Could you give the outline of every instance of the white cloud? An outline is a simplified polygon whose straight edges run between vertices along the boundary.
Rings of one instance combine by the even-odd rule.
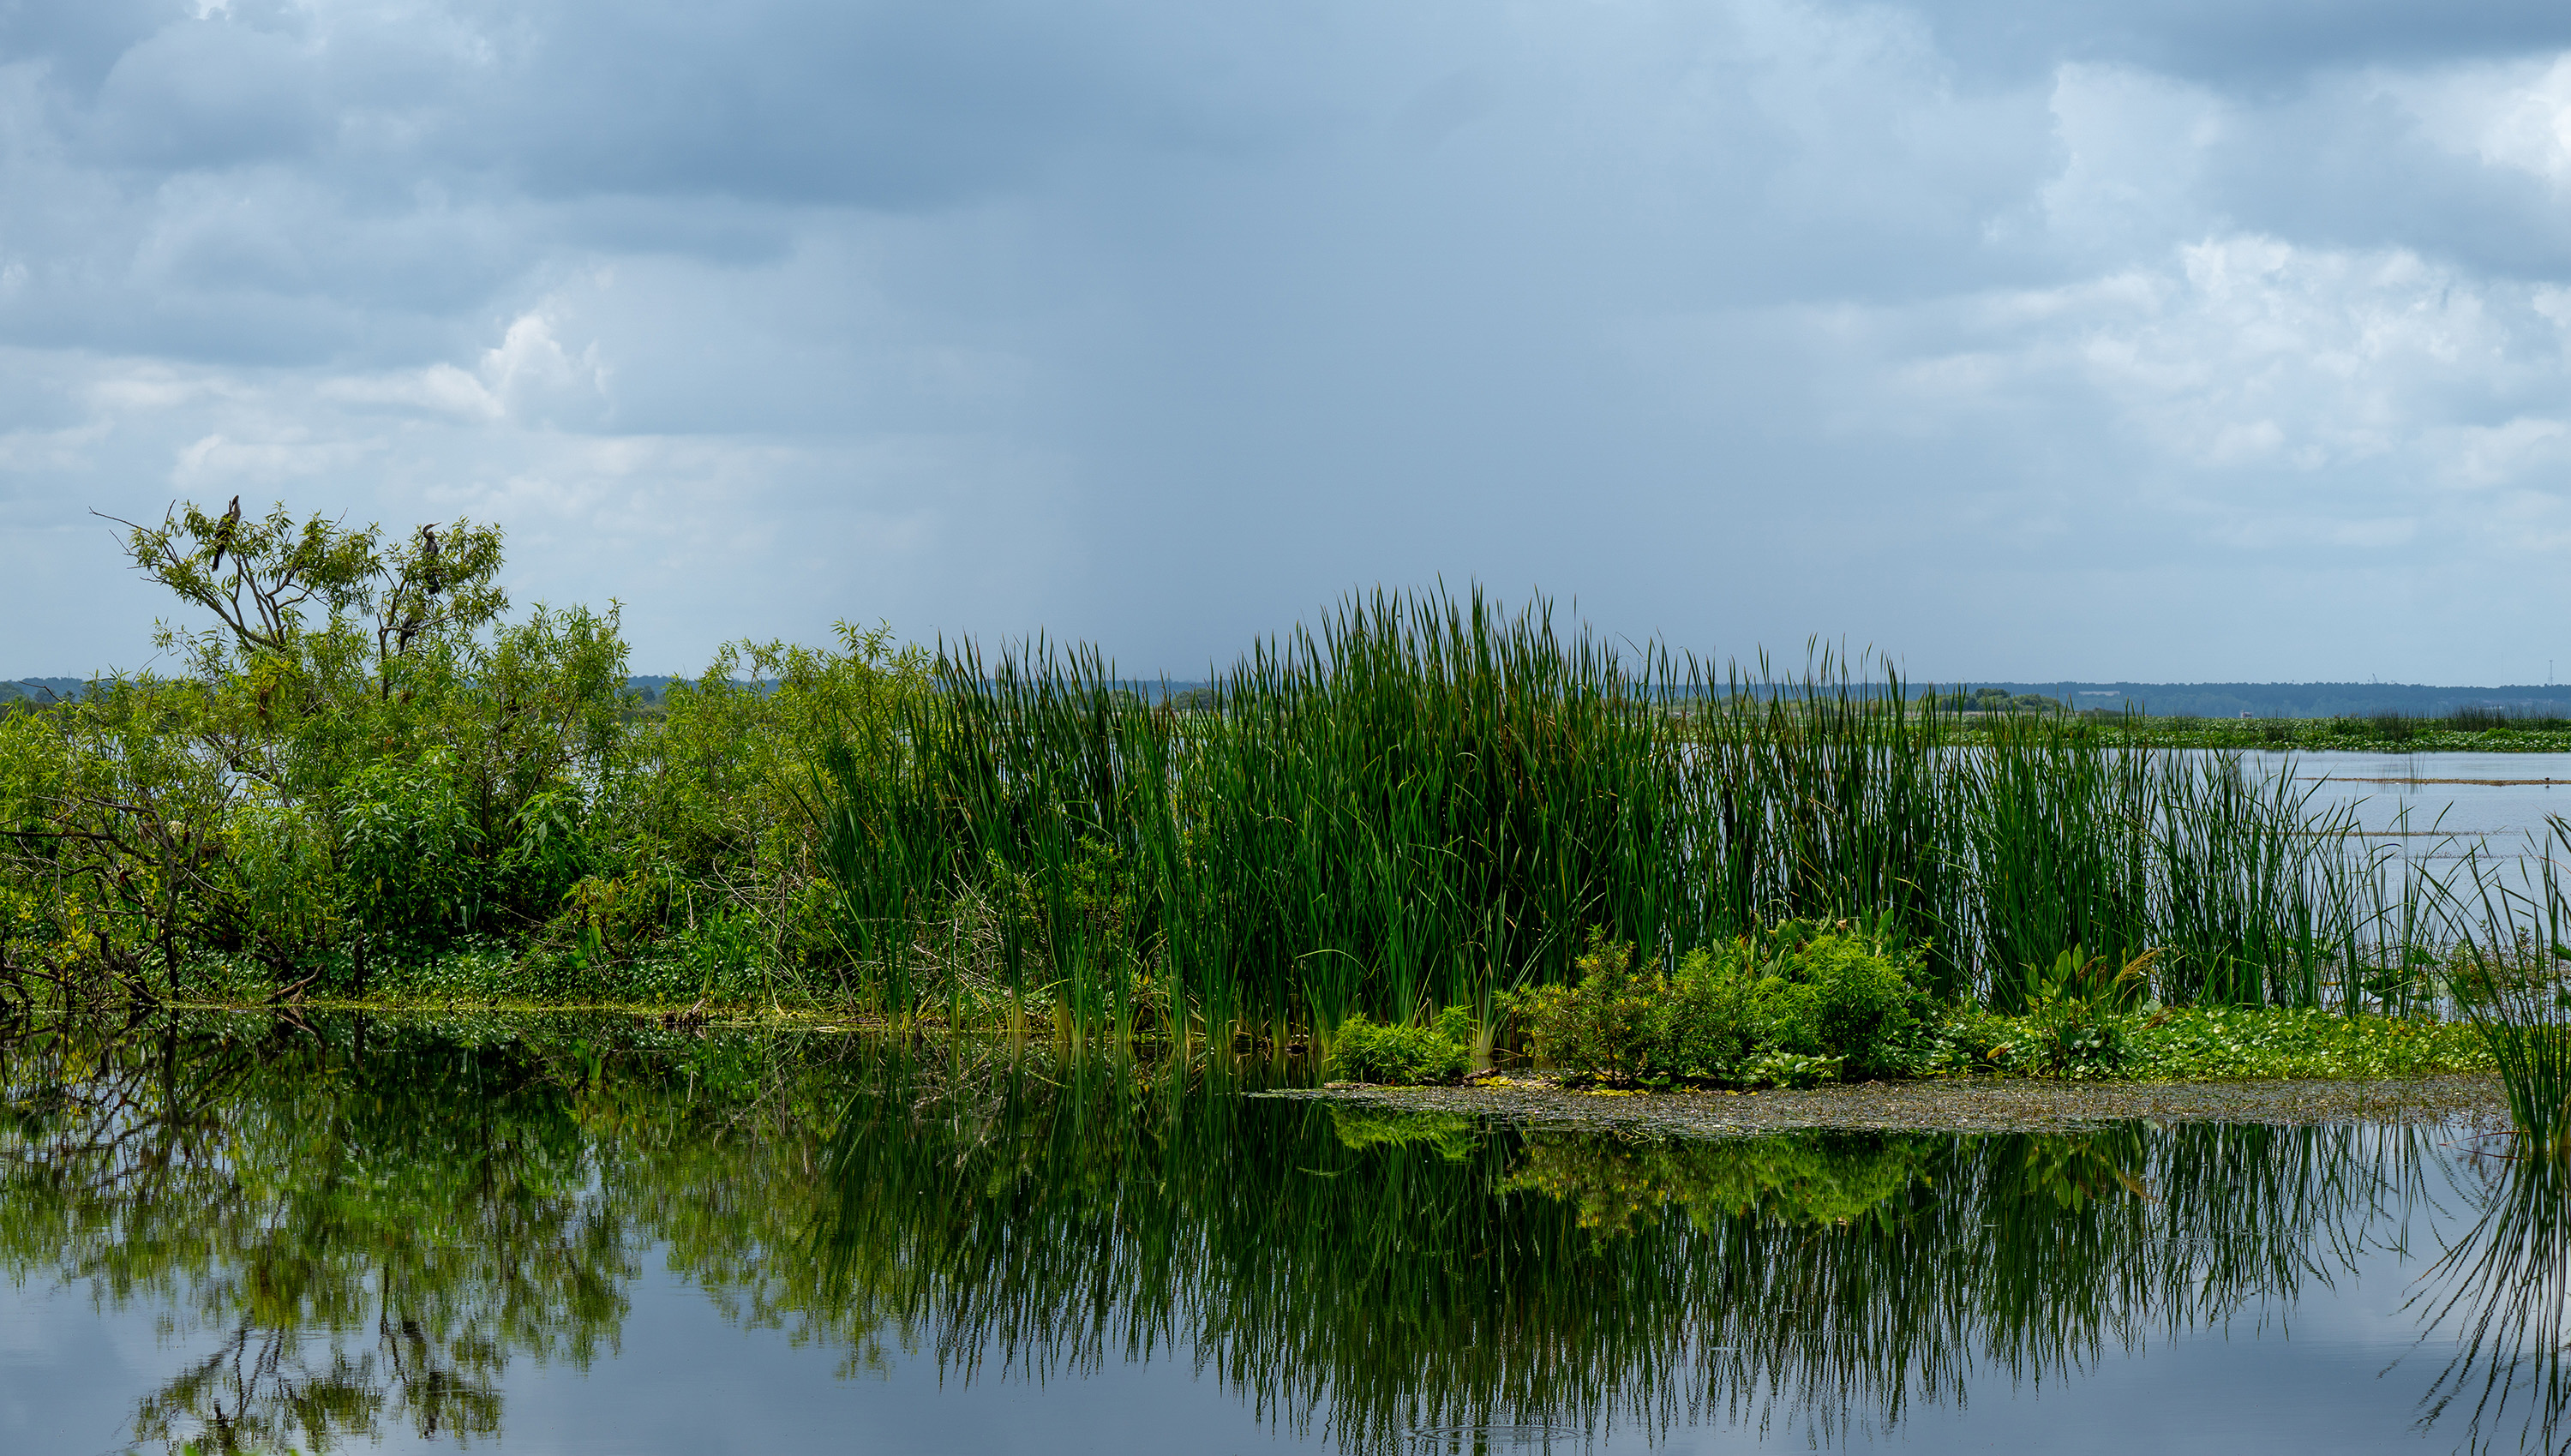
[[[515,419],[543,423],[602,424],[609,411],[607,375],[594,342],[572,354],[554,334],[555,322],[543,312],[527,312],[511,321],[501,342],[482,354],[479,371],[486,390]]]
[[[2556,56],[2438,69],[2423,74],[2382,76],[2377,84],[2418,116],[2429,134],[2454,151],[2478,158],[2484,165],[2531,174],[2557,186],[2571,186],[2571,52]]]

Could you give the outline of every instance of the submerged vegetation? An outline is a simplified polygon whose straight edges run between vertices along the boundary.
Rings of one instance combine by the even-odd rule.
[[[508,612],[497,532],[464,521],[410,535],[184,507],[127,537],[132,562],[214,625],[160,634],[172,671],[101,680],[74,698],[0,717],[0,991],[23,1006],[104,998],[790,1007],[1103,1039],[1356,1039],[1339,1058],[1438,1056],[1440,1018],[1475,1063],[1512,1044],[1622,1077],[1786,1082],[1979,1068],[2090,1074],[2217,1064],[2164,1034],[2224,1007],[2400,1017],[2454,1007],[2458,953],[2531,935],[2549,972],[2560,911],[2384,859],[2295,783],[2226,755],[2170,751],[2108,725],[1922,693],[1823,654],[1794,678],[1556,631],[1543,602],[1509,613],[1476,595],[1354,598],[1316,625],[1262,644],[1183,702],[1134,689],[1100,653],[1033,642],[988,657],[968,642],[929,652],[849,628],[831,650],[741,644],[643,710],[612,609]]]

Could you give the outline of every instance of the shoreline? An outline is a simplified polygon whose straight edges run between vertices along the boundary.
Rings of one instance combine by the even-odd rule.
[[[2505,1090],[2494,1074],[2456,1073],[2413,1078],[2249,1080],[2226,1082],[2072,1082],[2019,1078],[1942,1079],[1843,1085],[1802,1090],[1634,1092],[1569,1089],[1541,1076],[1492,1077],[1459,1086],[1413,1087],[1358,1085],[1264,1091],[1249,1096],[1320,1101],[1391,1111],[1457,1115],[1512,1122],[1536,1131],[1600,1131],[1656,1137],[1718,1138],[1812,1130],[1980,1133],[2059,1132],[2140,1120],[2167,1123],[2225,1122],[2304,1127],[2351,1123],[2415,1126],[2462,1121],[2479,1133],[2505,1132],[2510,1125]]]

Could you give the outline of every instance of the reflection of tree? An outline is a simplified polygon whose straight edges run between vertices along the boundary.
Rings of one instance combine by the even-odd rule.
[[[2453,1330],[2459,1345],[2422,1402],[2423,1427],[2469,1404],[2464,1430],[2469,1449],[2571,1450],[2571,1431],[2563,1418],[2571,1402],[2571,1372],[2566,1372],[2562,1352],[2567,1292],[2571,1292],[2571,1173],[2560,1157],[2541,1154],[2516,1160],[2476,1160],[2488,1180],[2480,1192],[2485,1212],[2469,1233],[2444,1250],[2411,1303],[2426,1313],[2430,1329]],[[2503,1435],[2514,1402],[2519,1410],[2515,1435]]]
[[[6,1264],[88,1282],[112,1305],[147,1299],[176,1311],[178,1331],[214,1335],[213,1348],[138,1405],[137,1440],[224,1450],[328,1446],[400,1423],[424,1436],[486,1434],[498,1430],[497,1376],[514,1353],[586,1363],[623,1313],[627,1238],[590,1194],[589,1163],[564,1090],[520,1052],[447,1048],[415,1038],[367,1041],[361,1026],[335,1042],[288,1027],[251,1039],[177,1032],[102,1042],[76,1029],[41,1032],[9,1050],[6,1081],[17,1121],[0,1144],[0,1203]]]
[[[89,1284],[104,1301],[176,1310],[195,1362],[137,1405],[136,1439],[169,1447],[321,1449],[403,1428],[429,1438],[497,1434],[504,1374],[521,1358],[584,1365],[619,1339],[629,1282],[652,1244],[732,1319],[847,1351],[847,1369],[925,1347],[956,1375],[1068,1373],[1185,1350],[1271,1420],[1321,1425],[1350,1450],[1393,1450],[1419,1428],[1791,1420],[1824,1433],[1898,1421],[1911,1401],[1955,1398],[1975,1370],[2057,1379],[2158,1330],[2213,1322],[2327,1265],[2416,1161],[2400,1137],[2353,1130],[2116,1129],[2063,1138],[1834,1134],[1721,1143],[1626,1142],[1244,1097],[1222,1065],[1160,1066],[884,1040],[698,1039],[573,1023],[399,1031],[346,1019],[34,1034],[0,1046],[0,1267]]]

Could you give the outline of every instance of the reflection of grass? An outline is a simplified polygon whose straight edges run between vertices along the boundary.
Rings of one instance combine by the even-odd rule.
[[[2561,1359],[2567,1308],[2571,1308],[2571,1175],[2560,1158],[2543,1156],[2513,1160],[2477,1225],[2434,1263],[2413,1303],[2427,1311],[2430,1325],[2452,1327],[2460,1344],[2421,1403],[2423,1428],[2469,1400],[2465,1431],[2467,1449],[2565,1450],[2564,1414],[2571,1405],[2571,1375]],[[2504,1432],[2510,1406],[2521,1397],[2527,1401],[2512,1440]]]
[[[250,1407],[284,1441],[321,1422],[333,1448],[475,1414],[453,1392],[500,1394],[511,1362],[542,1358],[584,1368],[617,1346],[640,1269],[664,1261],[732,1320],[845,1352],[848,1373],[911,1351],[952,1382],[1071,1378],[1125,1361],[1178,1358],[1290,1434],[1309,1427],[1354,1456],[1393,1456],[1419,1428],[1629,1423],[1665,1433],[1691,1410],[1747,1428],[1893,1426],[1917,1400],[1956,1400],[1976,1374],[2052,1380],[2163,1328],[2202,1327],[2297,1287],[2360,1232],[2402,1148],[2365,1129],[2130,1126],[2072,1137],[1811,1134],[1734,1143],[1626,1143],[1240,1095],[1245,1068],[1214,1056],[1142,1062],[937,1039],[705,1036],[602,1022],[449,1020],[430,1027],[315,1015],[306,1026],[240,1019],[98,1047],[65,1038],[0,1039],[0,1093],[22,1110],[0,1141],[0,1274],[93,1279],[109,1300],[169,1300],[205,1327],[249,1332]],[[148,1413],[173,1450],[245,1410],[242,1384],[173,1386]],[[334,1370],[328,1330],[372,1366]]]
[[[1582,1227],[1620,1232],[1669,1204],[1683,1208],[1702,1225],[1727,1217],[1762,1217],[1793,1224],[1844,1224],[1870,1216],[1893,1216],[1895,1201],[1924,1178],[1923,1165],[1948,1139],[1836,1134],[1802,1134],[1721,1142],[1627,1141],[1588,1135],[1532,1135],[1521,1160],[1500,1186],[1504,1192],[1536,1193],[1577,1207]]]
[[[1328,1110],[1333,1129],[1341,1145],[1352,1151],[1383,1147],[1427,1146],[1452,1161],[1465,1157],[1478,1136],[1473,1121],[1457,1114],[1409,1113],[1370,1107],[1331,1105]]]

